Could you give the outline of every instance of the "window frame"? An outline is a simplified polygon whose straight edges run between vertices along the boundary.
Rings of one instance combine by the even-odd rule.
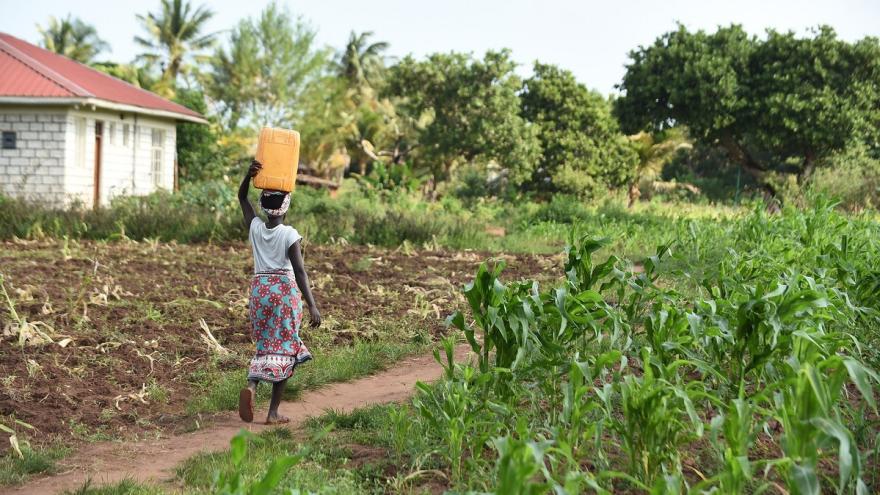
[[[150,147],[151,173],[153,186],[157,188],[164,187],[164,164],[165,138],[165,130],[158,128],[151,128],[151,135]]]
[[[2,138],[0,138],[0,149],[7,150],[13,150],[17,149],[17,135],[16,131],[2,131]]]
[[[76,164],[79,168],[83,169],[87,168],[86,152],[88,128],[88,123],[86,117],[76,116],[74,128],[75,136],[75,153],[74,153]]]

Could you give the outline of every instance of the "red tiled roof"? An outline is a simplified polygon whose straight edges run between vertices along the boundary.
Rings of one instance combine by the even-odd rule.
[[[195,111],[72,60],[16,38],[8,34],[0,32],[0,97],[55,98],[89,98],[181,115],[199,119],[205,118]]]

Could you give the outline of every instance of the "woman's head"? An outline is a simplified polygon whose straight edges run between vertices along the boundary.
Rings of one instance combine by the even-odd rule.
[[[289,207],[290,201],[290,194],[288,193],[277,191],[264,190],[260,197],[260,205],[262,210],[270,217],[280,217],[285,215]]]

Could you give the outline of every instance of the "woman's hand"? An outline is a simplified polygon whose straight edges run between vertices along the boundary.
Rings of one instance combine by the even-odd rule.
[[[262,168],[262,164],[255,159],[253,159],[251,164],[248,170],[247,175],[248,178],[252,178],[256,176]]]
[[[320,327],[321,323],[321,316],[316,306],[312,306],[309,308],[310,316],[310,325],[312,328],[316,328]]]

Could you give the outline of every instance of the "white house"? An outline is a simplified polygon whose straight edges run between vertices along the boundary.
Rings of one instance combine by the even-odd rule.
[[[147,194],[161,188],[172,189],[176,183],[176,123],[180,121],[207,123],[201,114],[142,89],[4,33],[0,33],[0,175],[0,194],[31,199],[47,199],[65,204],[78,201],[86,205],[107,204],[113,196]]]

